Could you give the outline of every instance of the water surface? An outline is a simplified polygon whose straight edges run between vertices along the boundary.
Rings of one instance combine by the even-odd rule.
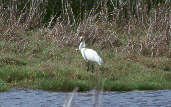
[[[171,107],[171,90],[161,90],[157,91],[140,91],[120,92],[102,92],[99,94],[97,94],[96,91],[92,91],[81,93],[76,93],[72,100],[71,107],[93,107],[94,102],[96,101],[95,98],[97,98],[97,102],[98,100],[101,107],[162,107]],[[72,93],[56,92],[51,92],[39,90],[21,89],[12,89],[10,90],[5,92],[1,92],[0,95],[0,107],[62,107],[67,99],[69,99],[72,95]],[[96,93],[97,95],[96,96],[100,96],[99,97],[95,97],[95,95]]]

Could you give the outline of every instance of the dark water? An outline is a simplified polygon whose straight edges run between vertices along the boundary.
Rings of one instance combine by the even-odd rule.
[[[161,90],[157,91],[140,91],[120,92],[100,92],[102,93],[97,95],[99,95],[99,100],[98,100],[101,107],[171,107],[171,90]],[[0,93],[0,107],[63,107],[64,104],[67,99],[71,96],[72,96],[72,93],[55,92],[51,92],[39,90],[36,90],[12,89],[9,91]],[[88,92],[80,93],[76,93],[72,100],[71,107],[93,107],[93,105],[95,101],[95,91],[90,91]]]

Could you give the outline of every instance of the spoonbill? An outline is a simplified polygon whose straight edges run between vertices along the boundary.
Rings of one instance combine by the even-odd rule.
[[[95,50],[87,48],[86,47],[84,38],[81,36],[80,38],[80,42],[79,49],[81,52],[82,56],[87,63],[88,66],[87,71],[89,71],[89,62],[95,62],[99,65],[102,65],[103,61],[102,59]],[[92,63],[92,72],[94,69],[94,67]]]

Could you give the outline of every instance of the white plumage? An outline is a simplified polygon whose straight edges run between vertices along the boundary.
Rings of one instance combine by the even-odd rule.
[[[101,57],[99,56],[95,50],[87,48],[85,48],[85,39],[84,41],[83,37],[80,37],[81,42],[79,46],[79,50],[81,51],[82,56],[87,63],[89,61],[98,63],[100,66],[103,62],[103,61]]]

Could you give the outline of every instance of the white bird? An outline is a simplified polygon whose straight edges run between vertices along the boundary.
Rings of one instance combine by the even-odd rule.
[[[89,62],[95,62],[99,64],[100,66],[103,62],[103,61],[101,57],[99,56],[95,50],[87,48],[85,48],[86,44],[85,46],[85,41],[83,37],[81,35],[80,40],[81,42],[79,46],[79,50],[81,51],[82,56],[87,63],[88,65],[88,69],[87,72],[89,69],[89,63],[87,62],[91,61]],[[92,69],[94,69],[93,65],[92,64]]]

